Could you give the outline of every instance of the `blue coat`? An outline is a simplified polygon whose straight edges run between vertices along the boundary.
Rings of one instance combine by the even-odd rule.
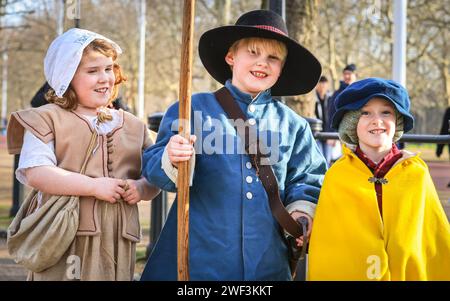
[[[192,101],[192,132],[197,135],[196,150],[196,161],[193,182],[190,192],[189,267],[191,280],[291,280],[287,249],[281,237],[277,222],[272,215],[267,196],[263,186],[250,162],[249,155],[243,154],[236,131],[212,93],[193,94]],[[317,202],[326,169],[326,164],[315,142],[307,122],[284,104],[272,98],[269,90],[262,92],[253,102],[250,95],[241,92],[228,81],[226,85],[248,117],[256,119],[261,135],[271,150],[270,157],[277,161],[272,167],[278,180],[281,199],[285,205],[298,200]],[[142,276],[142,280],[177,280],[177,211],[175,202],[170,211],[162,232],[148,261]],[[177,133],[170,129],[177,129],[178,102],[169,108],[161,123],[156,143],[144,152],[143,175],[152,183],[164,190],[175,192],[176,186],[167,176],[161,166],[163,151],[171,136]]]

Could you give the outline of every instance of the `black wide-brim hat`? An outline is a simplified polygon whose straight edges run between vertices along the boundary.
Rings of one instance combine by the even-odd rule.
[[[316,85],[321,75],[322,69],[320,64],[316,57],[304,47],[288,36],[288,32],[284,21],[280,15],[268,10],[255,10],[244,14],[237,20],[235,25],[225,26],[212,29],[204,33],[201,37],[199,43],[199,56],[204,66],[211,76],[223,85],[227,80],[232,78],[232,73],[230,67],[225,60],[225,56],[234,42],[243,38],[254,37],[273,39],[283,42],[287,47],[288,52],[284,66],[279,79],[271,89],[272,96],[285,96],[305,94],[311,91]]]

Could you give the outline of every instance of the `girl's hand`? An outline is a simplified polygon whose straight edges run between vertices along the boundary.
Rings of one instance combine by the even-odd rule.
[[[93,178],[93,191],[92,195],[97,199],[112,203],[116,203],[120,199],[122,195],[125,191],[122,187],[124,181],[120,179],[116,179],[105,177],[99,178]]]
[[[295,211],[291,213],[292,218],[295,220],[296,220],[302,216],[306,217],[308,220],[308,228],[307,233],[308,241],[311,234],[313,219],[307,214],[303,212],[297,211]],[[304,238],[303,236],[298,237],[300,238],[296,238],[297,245],[298,247],[302,247],[303,246]]]
[[[171,163],[176,167],[178,167],[178,162],[188,161],[194,153],[193,143],[194,144],[196,140],[196,135],[190,135],[190,141],[184,138],[180,135],[173,135],[170,139],[166,147],[167,147],[168,156]]]
[[[128,179],[126,180],[122,180],[122,187],[124,191],[121,195],[123,200],[127,202],[128,204],[132,205],[138,203],[142,198],[142,193],[141,188],[137,180]]]

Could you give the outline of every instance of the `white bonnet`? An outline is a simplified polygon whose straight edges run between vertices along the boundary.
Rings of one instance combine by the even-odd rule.
[[[72,28],[56,38],[51,44],[44,59],[44,71],[46,79],[50,86],[54,89],[57,96],[61,98],[66,91],[77,69],[82,57],[85,47],[90,44],[93,40],[98,39],[106,40],[114,47],[118,54],[122,54],[122,51],[118,44],[111,40],[99,34],[87,30],[76,28]]]

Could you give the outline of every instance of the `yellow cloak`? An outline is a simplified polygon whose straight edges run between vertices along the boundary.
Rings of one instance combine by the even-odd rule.
[[[327,171],[321,191],[314,220],[309,249],[308,280],[450,280],[450,227],[425,162],[416,155],[404,152],[402,157],[385,176],[389,183],[382,185],[382,219],[379,212],[374,185],[367,180],[373,175],[366,165],[350,150],[344,146],[344,155]]]

